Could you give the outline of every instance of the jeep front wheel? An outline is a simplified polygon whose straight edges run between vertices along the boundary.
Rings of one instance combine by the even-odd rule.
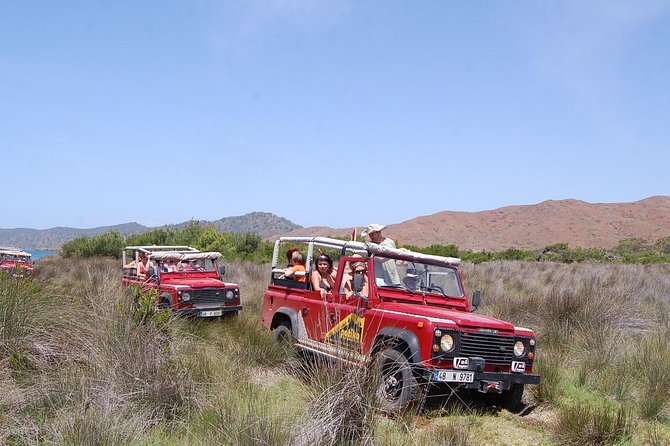
[[[411,366],[404,354],[392,347],[381,352],[377,359],[377,370],[379,382],[377,392],[382,410],[391,412],[396,411],[406,406],[414,400],[418,392],[418,385],[416,379],[413,374]]]
[[[168,295],[162,295],[159,300],[158,307],[159,310],[164,310],[171,309],[172,307],[172,300],[170,296]]]
[[[524,388],[524,384],[513,384],[509,390],[503,392],[500,398],[503,407],[511,412],[517,413],[521,411],[524,407],[522,399]]]

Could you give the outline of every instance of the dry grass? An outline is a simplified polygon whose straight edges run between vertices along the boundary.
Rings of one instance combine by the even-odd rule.
[[[121,291],[118,262],[109,259],[67,260],[56,258],[40,261],[34,281],[0,281],[0,444],[192,444],[449,445],[518,444],[514,432],[535,442],[577,444],[581,436],[591,435],[593,445],[631,438],[644,444],[664,444],[670,436],[669,418],[670,358],[667,341],[670,330],[670,265],[606,265],[505,262],[462,266],[468,290],[481,289],[484,300],[480,311],[536,330],[539,342],[536,370],[544,377],[541,386],[529,386],[526,394],[557,422],[537,423],[532,417],[500,416],[495,412],[474,413],[468,404],[417,408],[390,417],[377,410],[374,379],[359,369],[330,364],[309,369],[309,379],[295,371],[303,365],[287,358],[286,351],[272,345],[270,334],[260,325],[260,304],[268,282],[269,266],[236,261],[227,266],[226,280],[241,284],[243,311],[238,317],[215,320],[172,319],[160,324],[150,317],[137,317],[139,310],[132,296]],[[570,437],[562,437],[559,428],[571,431]],[[621,412],[611,410],[614,401]]]

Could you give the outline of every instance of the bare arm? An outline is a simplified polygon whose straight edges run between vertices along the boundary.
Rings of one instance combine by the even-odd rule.
[[[313,290],[317,291],[321,291],[320,282],[320,274],[316,271],[312,271],[310,279],[310,281],[312,285]]]

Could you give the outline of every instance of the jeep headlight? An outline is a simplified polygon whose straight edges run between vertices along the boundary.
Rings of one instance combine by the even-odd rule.
[[[516,357],[520,357],[524,354],[525,350],[525,346],[523,342],[522,341],[518,341],[514,344],[514,348],[513,350],[514,354]]]
[[[185,301],[189,301],[191,297],[189,293],[187,292],[182,292],[181,295],[182,300]]]
[[[231,300],[232,299],[234,298],[234,291],[232,290],[227,290],[225,295],[227,299]]]
[[[454,339],[450,334],[446,334],[441,337],[440,342],[440,346],[443,351],[446,352],[453,350],[454,346]]]

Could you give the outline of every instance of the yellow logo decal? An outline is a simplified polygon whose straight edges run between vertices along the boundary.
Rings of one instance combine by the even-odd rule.
[[[325,342],[341,346],[348,349],[355,350],[360,350],[360,341],[361,343],[363,333],[365,318],[359,316],[354,313],[350,313],[346,318],[342,319],[339,323],[326,333],[325,338]]]

